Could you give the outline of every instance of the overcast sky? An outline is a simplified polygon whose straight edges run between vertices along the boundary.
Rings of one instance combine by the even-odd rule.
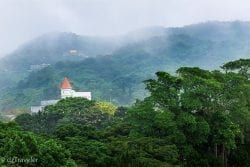
[[[48,32],[59,31],[71,31],[79,34],[92,35],[100,35],[104,36],[122,34],[137,29],[150,26],[166,26],[164,27],[179,26],[212,20],[227,21],[239,20],[250,21],[250,0],[0,0],[0,55],[10,52],[19,45],[35,37]]]

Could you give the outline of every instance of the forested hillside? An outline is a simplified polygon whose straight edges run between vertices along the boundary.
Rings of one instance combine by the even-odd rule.
[[[115,49],[117,44],[114,40],[110,39],[94,37],[83,36],[72,33],[49,33],[36,38],[29,42],[21,46],[11,53],[6,56],[0,60],[0,72],[2,76],[0,80],[0,84],[1,88],[6,87],[6,82],[8,82],[8,86],[12,86],[25,77],[32,71],[33,71],[32,66],[47,65],[51,65],[57,62],[62,61],[77,61],[82,60],[86,58],[101,55],[110,54]]]
[[[51,106],[47,106],[44,111],[31,115],[27,113],[20,115],[15,119],[15,123],[1,124],[0,134],[2,139],[0,143],[0,165],[37,166],[57,167],[61,166],[116,167],[176,167],[180,166],[187,167],[226,167],[232,167],[237,166],[248,167],[250,160],[250,115],[249,111],[250,103],[250,83],[249,76],[250,60],[246,58],[224,64],[222,70],[210,71],[198,68],[182,67],[177,70],[177,76],[163,71],[156,72],[156,77],[145,81],[146,88],[150,94],[145,100],[138,101],[130,107],[121,107],[117,108],[111,104],[98,101],[91,101],[80,98],[66,98]],[[28,163],[8,159],[16,156],[21,159],[28,159],[32,157],[37,161]]]
[[[13,53],[0,61],[1,67],[5,67],[1,72],[0,87],[1,85],[0,106],[2,111],[12,109],[18,107],[26,107],[37,103],[42,99],[49,99],[58,97],[59,93],[58,85],[64,76],[68,76],[72,81],[77,89],[83,89],[93,92],[94,98],[106,101],[111,101],[117,104],[124,105],[133,103],[137,98],[141,99],[147,95],[143,85],[141,84],[143,80],[153,77],[153,72],[161,70],[166,70],[173,74],[176,69],[181,66],[197,66],[206,69],[219,69],[219,66],[224,62],[241,58],[248,58],[250,54],[250,23],[246,22],[209,22],[200,24],[187,26],[179,28],[151,28],[133,32],[123,36],[110,39],[94,38],[81,36],[70,33],[49,34],[39,38],[21,47]],[[30,65],[38,65],[42,63],[51,65],[41,70],[30,70]]]

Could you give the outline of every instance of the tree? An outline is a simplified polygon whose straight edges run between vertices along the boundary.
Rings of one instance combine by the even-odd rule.
[[[70,152],[63,147],[53,139],[47,139],[43,137],[38,136],[30,132],[21,131],[20,128],[14,124],[11,123],[5,124],[0,123],[0,134],[1,138],[0,143],[0,155],[3,161],[1,165],[12,166],[23,166],[28,167],[43,166],[53,167],[66,166],[72,166],[70,167],[76,166],[74,162],[71,158]]]
[[[231,71],[238,71],[240,75],[241,74],[247,76],[249,79],[249,73],[250,63],[250,59],[238,59],[240,60],[231,61],[223,65],[221,68],[225,70],[226,72],[230,70]]]
[[[154,108],[165,110],[174,113],[178,127],[178,129],[185,137],[184,143],[176,143],[184,164],[195,166],[202,165],[196,163],[192,165],[193,159],[202,160],[201,158],[204,158],[204,162],[199,161],[203,164],[208,164],[212,162],[204,156],[200,156],[208,152],[213,153],[215,158],[219,158],[226,165],[229,152],[236,148],[236,144],[242,137],[243,129],[239,127],[239,122],[231,116],[241,113],[249,106],[249,102],[246,100],[249,93],[249,80],[241,73],[237,74],[233,73],[226,73],[226,74],[216,71],[212,72],[196,68],[190,68],[184,67],[177,70],[178,76],[172,76],[164,72],[156,72],[157,80],[148,80],[145,82],[148,90],[152,93],[149,99],[151,99],[154,105]],[[191,154],[196,155],[191,157],[187,155]],[[210,148],[214,148],[213,152]],[[195,139],[192,138],[196,135]]]
[[[96,109],[102,112],[109,113],[107,114],[113,115],[114,115],[114,114],[116,111],[117,107],[111,103],[107,102],[104,102],[98,101],[94,103],[96,104],[95,105]]]

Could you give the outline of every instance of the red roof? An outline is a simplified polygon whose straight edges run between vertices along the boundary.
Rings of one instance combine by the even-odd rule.
[[[65,77],[61,84],[61,89],[72,89],[72,87],[68,78],[66,77]]]

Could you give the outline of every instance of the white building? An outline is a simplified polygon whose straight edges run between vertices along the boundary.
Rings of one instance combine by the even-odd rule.
[[[53,105],[57,103],[59,100],[48,100],[46,101],[42,101],[40,102],[40,106],[31,106],[31,112],[34,113],[38,113],[39,111],[43,111],[45,107],[49,105]]]
[[[71,85],[67,77],[66,76],[61,84],[61,98],[64,99],[62,98],[73,97],[81,97],[85,98],[89,100],[91,100],[91,92],[77,92],[73,90]]]
[[[39,111],[43,111],[44,107],[45,106],[31,106],[31,113],[38,113]]]
[[[61,99],[63,99],[69,97],[80,97],[85,98],[89,100],[91,100],[91,92],[77,92],[74,90],[73,89],[70,83],[70,82],[67,77],[65,77],[61,84]],[[31,106],[31,113],[38,113],[39,111],[43,111],[45,107],[49,105],[53,105],[57,103],[60,100],[48,100],[46,101],[41,101],[40,106]]]

